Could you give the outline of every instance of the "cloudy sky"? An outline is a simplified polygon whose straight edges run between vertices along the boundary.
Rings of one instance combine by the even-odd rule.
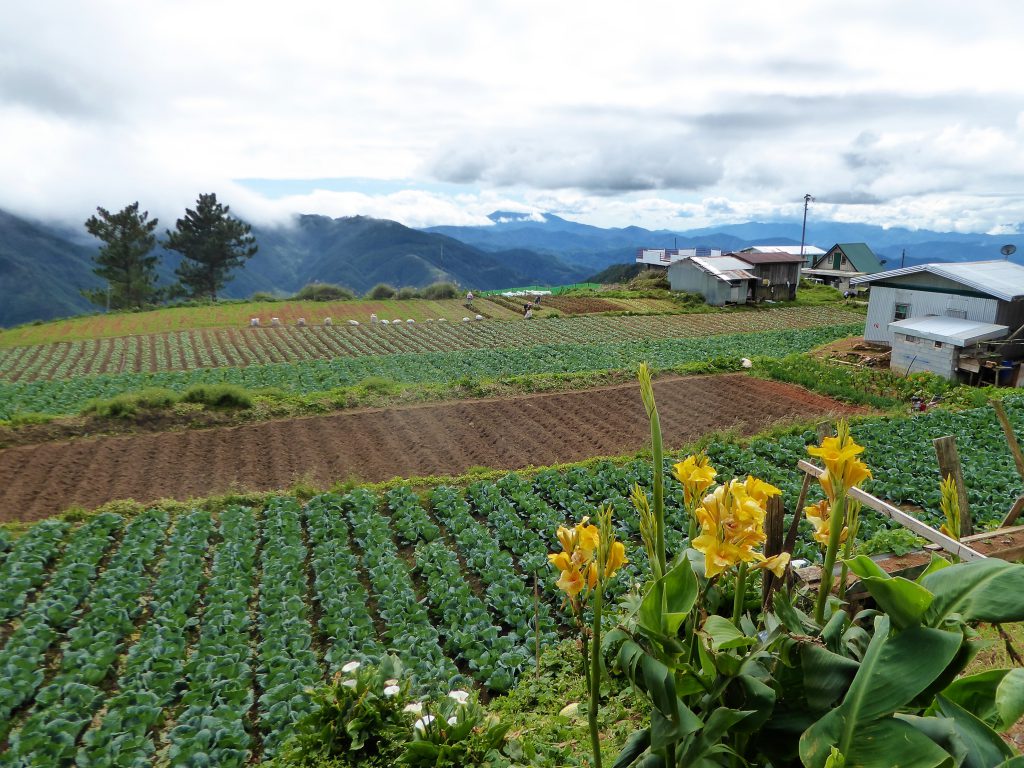
[[[484,223],[492,210],[545,211],[597,225],[685,229],[722,223],[799,217],[805,192],[815,195],[814,215],[824,219],[975,232],[1024,232],[1024,4],[1016,0],[844,0],[708,3],[401,1],[348,2],[303,0],[272,4],[223,0],[42,0],[9,4],[0,27],[0,207],[23,215],[80,222],[99,205],[114,209],[136,200],[169,223],[202,192],[212,191],[253,222],[283,221],[297,212],[394,218],[412,226]]]

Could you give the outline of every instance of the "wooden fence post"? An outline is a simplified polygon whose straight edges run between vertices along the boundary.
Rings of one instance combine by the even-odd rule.
[[[956,487],[960,509],[960,524],[959,539],[973,534],[973,526],[965,487],[963,479],[962,470],[955,439],[952,435],[933,439],[942,481],[952,475]]]
[[[1023,480],[1024,478],[1024,454],[1022,451],[1013,428],[1009,420],[1001,401],[997,400],[989,400],[995,412],[998,420],[1002,428],[1015,462],[1018,473]]]
[[[768,499],[764,527],[766,538],[764,549],[765,556],[770,558],[783,552],[784,542],[783,537],[785,509],[780,495]],[[762,604],[763,610],[767,611],[770,606],[772,593],[776,589],[780,582],[770,571],[764,570],[762,593]]]

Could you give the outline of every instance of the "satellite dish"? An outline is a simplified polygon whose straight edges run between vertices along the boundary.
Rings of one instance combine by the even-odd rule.
[[[1000,250],[1001,254],[1008,257],[1016,252],[1016,246],[1012,244],[1009,244],[1002,246]]]

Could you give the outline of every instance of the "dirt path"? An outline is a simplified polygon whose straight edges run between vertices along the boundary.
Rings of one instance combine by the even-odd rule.
[[[642,449],[650,436],[636,384],[603,389],[485,401],[466,401],[270,422],[225,428],[90,439],[16,447],[0,451],[0,521],[41,519],[75,505],[92,508],[114,499],[133,498],[141,502],[162,498],[185,499],[233,491],[283,489],[302,479],[322,487],[350,478],[366,481],[437,474],[458,474],[476,465],[509,469],[581,460],[592,456],[624,454]],[[782,419],[852,411],[840,403],[793,386],[737,375],[661,379],[655,386],[667,446],[676,448],[712,430],[737,427],[750,434]]]

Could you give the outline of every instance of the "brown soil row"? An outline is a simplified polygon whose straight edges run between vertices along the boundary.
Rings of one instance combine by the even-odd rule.
[[[112,500],[130,498],[144,502],[162,498],[186,499],[234,491],[283,489],[303,480],[324,488],[343,480],[379,481],[392,478],[461,473],[474,466],[510,469],[582,460],[593,456],[625,454],[644,449],[649,439],[647,422],[636,384],[593,390],[492,400],[465,401],[279,421],[204,430],[98,438],[15,447],[0,451],[0,521],[42,519],[77,504],[90,509]],[[666,378],[655,383],[666,444],[676,448],[711,431],[736,427],[749,435],[779,421],[852,411],[845,405],[794,386],[737,375]]]

